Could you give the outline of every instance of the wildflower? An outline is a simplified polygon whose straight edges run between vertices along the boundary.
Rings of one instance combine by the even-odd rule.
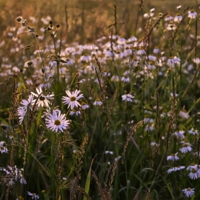
[[[7,168],[0,168],[0,172],[1,171],[6,173],[6,175],[3,175],[1,181],[1,182],[7,184],[5,185],[10,186],[14,185],[17,180],[19,180],[21,184],[25,184],[27,183],[23,176],[23,171],[24,171],[23,169],[19,169],[15,166],[12,167],[8,165]]]
[[[198,165],[194,163],[193,163],[187,167],[187,170],[191,170],[190,171],[194,169],[197,170],[198,169]]]
[[[101,100],[100,102],[100,99],[97,98],[94,102],[93,105],[96,105],[101,106],[103,104]]]
[[[153,123],[154,120],[151,118],[144,118],[144,122],[145,124],[148,123]]]
[[[178,13],[174,18],[174,22],[178,22],[178,23],[182,21],[183,17]]]
[[[19,123],[22,124],[23,121],[26,114],[27,110],[20,106],[17,111],[17,114],[19,119]]]
[[[137,55],[145,55],[146,53],[147,52],[143,49],[141,49],[137,51]]]
[[[200,58],[194,58],[192,61],[197,64],[200,64]]]
[[[137,41],[137,38],[134,36],[130,37],[127,41],[127,43],[131,43]]]
[[[36,200],[39,199],[39,195],[35,194],[37,193],[32,193],[28,191],[27,190],[27,195],[31,196],[31,200],[32,199]]]
[[[185,169],[185,166],[180,166],[176,167],[172,167],[166,171],[169,173],[182,170],[183,169]]]
[[[21,104],[23,108],[27,110],[29,107],[32,111],[32,106],[34,98],[34,97],[31,93],[28,98],[28,100],[22,100]]]
[[[169,23],[167,26],[167,30],[169,31],[174,30],[176,30],[177,26],[173,23]]]
[[[124,94],[123,96],[122,94],[122,99],[123,101],[132,102],[134,97],[133,95],[129,94]]]
[[[173,97],[178,97],[178,94],[176,93],[173,94],[171,91],[170,96]]]
[[[180,159],[179,158],[178,155],[177,157],[178,152],[177,153],[169,155],[168,157],[167,155],[167,160],[175,161]]]
[[[82,113],[78,110],[73,109],[73,110],[70,111],[69,115],[71,116],[76,115],[77,116],[81,114]]]
[[[112,155],[115,154],[111,151],[105,151],[105,154],[109,154]]]
[[[29,94],[28,100],[23,99],[21,102],[21,106],[19,106],[17,110],[17,114],[19,119],[19,123],[22,124],[23,121],[28,109],[32,110],[33,98],[35,97],[31,94],[30,96]]]
[[[130,82],[130,78],[127,76],[123,76],[121,79],[122,82]]]
[[[192,180],[198,179],[198,173],[196,169],[191,169],[191,172],[189,174],[190,179],[194,179]]]
[[[154,131],[155,130],[154,125],[146,125],[144,131]]]
[[[178,131],[173,134],[178,138],[184,139],[186,137],[184,135],[185,131],[181,130],[182,131]]]
[[[193,19],[195,19],[197,16],[197,12],[196,12],[193,10],[189,10],[188,13],[188,18]]]
[[[184,143],[183,141],[183,147],[181,148],[180,149],[181,152],[184,153],[191,152],[192,151],[191,144],[190,143],[185,141]]]
[[[150,144],[153,148],[153,146],[158,147],[159,147],[159,144],[155,142],[151,142]]]
[[[46,122],[46,126],[51,130],[56,132],[60,131],[62,132],[66,129],[67,129],[70,122],[70,121],[65,119],[65,114],[61,114],[61,111],[57,109],[58,110],[53,110],[52,115],[51,113],[47,114],[47,116],[45,120]]]
[[[0,152],[3,153],[8,153],[8,149],[7,149],[5,141],[0,141]]]
[[[190,117],[188,113],[184,111],[180,111],[179,114],[179,116],[185,119],[188,119]]]
[[[156,54],[160,53],[160,49],[157,47],[156,46],[153,50],[153,53]]]
[[[46,95],[46,96],[44,95],[41,87],[37,88],[36,87],[36,92],[38,93],[31,92],[32,94],[33,95],[37,98],[35,99],[34,99],[32,104],[35,105],[35,104],[39,107],[45,107],[43,106],[49,107],[49,103],[50,105],[51,103],[49,100],[53,99],[54,95],[55,94]]]
[[[167,21],[172,21],[173,19],[173,17],[169,15],[167,15],[164,20]]]
[[[189,134],[194,135],[198,135],[199,133],[199,131],[198,130],[194,130],[194,128],[191,128],[188,132]]]
[[[119,76],[115,75],[114,74],[111,78],[111,81],[116,82],[120,81],[119,80]]]
[[[89,105],[83,102],[81,105],[81,108],[84,110],[89,108]]]
[[[81,106],[81,104],[77,101],[83,97],[83,94],[78,94],[82,91],[78,90],[76,90],[71,93],[69,90],[67,90],[65,91],[68,96],[63,96],[62,98],[63,102],[65,105],[68,104],[68,108],[70,107],[72,109],[76,107]]]
[[[194,195],[195,191],[194,190],[196,189],[192,188],[186,188],[182,190],[186,197],[192,197]]]

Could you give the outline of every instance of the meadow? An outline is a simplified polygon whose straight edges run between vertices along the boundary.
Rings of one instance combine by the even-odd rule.
[[[188,0],[174,6],[167,4],[163,5],[158,1],[116,1],[74,1],[65,2],[52,0],[47,2],[39,1],[5,1],[1,0],[0,5],[0,90],[1,94],[0,103],[0,199],[15,200],[44,199],[71,200],[171,200],[200,199],[200,139],[199,135],[200,127],[200,63],[199,8],[197,0],[187,5]]]

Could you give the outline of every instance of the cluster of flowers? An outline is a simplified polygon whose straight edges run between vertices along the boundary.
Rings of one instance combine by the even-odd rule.
[[[19,169],[15,166],[11,167],[12,166],[7,166],[7,168],[0,167],[0,171],[4,173],[3,174],[1,177],[1,182],[7,185],[7,186],[11,186],[15,184],[15,182],[19,180],[20,183],[23,184],[27,184],[26,180],[25,180],[23,175],[24,169]]]
[[[188,177],[193,180],[200,178],[200,165],[193,163],[192,164],[187,167],[187,168],[184,166],[171,167],[166,171],[169,173],[170,173],[182,170],[186,168],[187,171],[189,171]],[[176,131],[173,135],[178,138],[183,140],[181,142],[182,143],[182,147],[179,149],[181,153],[185,154],[186,153],[192,152],[192,145],[186,140],[184,140],[185,138],[185,131],[181,130],[180,131]],[[186,196],[187,197],[192,197],[195,193],[195,188],[186,188],[182,190]],[[174,153],[176,154],[172,154],[168,156],[167,155],[167,160],[170,161],[177,161],[181,158],[178,156],[178,152]],[[199,131],[194,129],[195,128],[192,128],[187,132],[191,135],[199,135]],[[198,152],[195,154],[199,154]]]
[[[22,100],[17,112],[19,120],[19,123],[22,124],[28,111],[32,111],[33,109],[37,109],[41,107],[45,107],[46,109],[44,113],[43,117],[45,117],[46,126],[51,130],[57,132],[61,131],[62,132],[67,129],[70,123],[70,120],[66,120],[66,117],[64,113],[63,115],[59,109],[54,109],[52,110],[50,109],[51,101],[55,95],[53,94],[44,95],[42,88],[38,88],[36,89],[37,93],[32,92],[29,96],[27,100],[24,99]],[[80,113],[80,111],[75,112],[74,109],[75,108],[81,107],[81,104],[79,102],[80,99],[83,98],[83,94],[79,93],[81,92],[80,90],[76,90],[72,92],[71,93],[68,89],[66,92],[67,96],[63,96],[62,99],[64,105],[68,105],[68,108],[70,108],[72,112],[77,114],[77,112]],[[87,108],[85,105],[82,107]]]

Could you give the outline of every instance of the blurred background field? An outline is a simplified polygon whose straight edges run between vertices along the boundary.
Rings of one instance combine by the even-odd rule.
[[[113,5],[116,5],[118,25],[118,34],[127,38],[134,34],[136,30],[136,20],[140,21],[142,17],[141,13],[147,11],[152,8],[156,8],[156,13],[163,12],[169,12],[167,13],[177,12],[176,7],[181,4],[185,10],[187,7],[192,8],[198,7],[200,0],[190,0],[192,1],[185,0],[179,1],[181,0],[151,0],[143,1],[142,10],[138,10],[142,1],[136,0],[110,1],[100,0],[71,0],[67,1],[63,0],[51,0],[47,1],[33,0],[17,0],[19,1],[11,0],[0,0],[0,35],[4,32],[8,26],[15,26],[15,17],[22,16],[27,19],[31,16],[35,16],[38,21],[38,27],[41,27],[39,22],[41,18],[50,15],[55,22],[59,23],[63,26],[62,29],[68,42],[76,41],[81,43],[88,42],[92,42],[96,39],[104,35],[109,34],[108,26],[114,23],[114,12]]]

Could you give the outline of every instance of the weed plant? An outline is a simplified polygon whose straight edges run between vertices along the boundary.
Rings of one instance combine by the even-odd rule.
[[[199,9],[186,8],[178,6],[176,12],[170,14],[166,12],[161,13],[152,7],[146,14],[142,10],[144,1],[140,1],[138,16],[132,29],[133,34],[123,38],[119,34],[121,23],[118,19],[117,6],[113,7],[113,23],[106,25],[107,34],[95,40],[89,44],[81,44],[76,42],[68,43],[63,27],[49,15],[38,18],[32,15],[27,18],[20,16],[15,19],[15,26],[8,26],[2,34],[0,44],[0,74],[1,102],[0,118],[1,122],[0,135],[0,199],[46,199],[68,200],[93,199],[110,200],[115,199],[156,200],[200,199],[199,181],[200,175],[200,141],[199,137],[200,123],[199,113],[200,105],[200,80],[199,76],[200,58],[199,48],[200,38],[198,34],[199,22]]]

